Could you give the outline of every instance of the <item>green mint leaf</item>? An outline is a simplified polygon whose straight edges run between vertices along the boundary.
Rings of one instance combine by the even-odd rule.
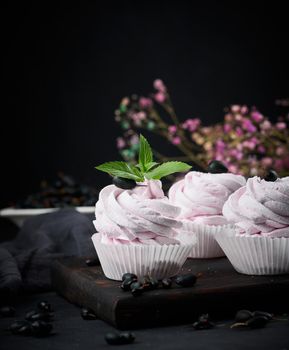
[[[147,163],[146,168],[147,171],[151,170],[152,168],[159,164],[160,163],[154,162],[149,162],[151,163]]]
[[[97,169],[104,172],[108,173],[113,176],[116,176],[128,179],[131,179],[140,182],[144,181],[144,178],[141,172],[133,165],[127,164],[126,162],[120,161],[115,161],[111,162],[107,162],[95,167]]]
[[[139,168],[135,165],[127,164],[127,165],[129,168],[131,172],[132,173],[136,175],[138,177],[143,181],[144,179],[144,177],[142,173]]]
[[[188,171],[191,167],[191,166],[183,162],[173,161],[169,161],[171,162],[167,162],[163,163],[157,167],[150,171],[144,174],[147,179],[160,179],[165,176],[178,172],[183,172]]]
[[[153,162],[153,156],[151,148],[148,142],[144,136],[142,135],[140,135],[140,140],[139,159],[139,163],[141,171],[143,172],[147,171],[147,164]]]

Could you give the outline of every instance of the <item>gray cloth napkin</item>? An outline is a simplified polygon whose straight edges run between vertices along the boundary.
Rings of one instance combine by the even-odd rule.
[[[14,240],[0,244],[0,294],[15,293],[20,290],[32,292],[48,290],[51,289],[50,278],[50,268],[52,263],[56,258],[68,256],[97,256],[90,238],[95,231],[91,221],[88,217],[80,213],[73,209],[63,209],[52,213],[40,215],[26,220],[23,226]]]

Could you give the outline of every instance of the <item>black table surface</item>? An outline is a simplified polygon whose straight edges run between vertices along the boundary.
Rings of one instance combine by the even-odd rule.
[[[0,350],[22,349],[37,350],[37,349],[70,350],[82,349],[89,350],[118,348],[105,343],[104,336],[107,332],[114,331],[113,327],[100,320],[83,320],[80,315],[80,308],[69,303],[64,299],[53,292],[38,294],[22,297],[16,305],[16,313],[14,317],[0,319]],[[173,350],[182,349],[235,350],[256,349],[289,350],[289,320],[282,314],[282,320],[271,321],[265,328],[253,330],[243,329],[244,330],[231,329],[232,320],[218,321],[213,329],[199,331],[193,330],[190,324],[168,327],[134,330],[136,340],[134,344],[120,346],[121,349],[136,349],[140,350],[147,349]],[[45,338],[37,338],[12,335],[6,329],[9,324],[17,319],[23,319],[25,312],[35,308],[39,300],[46,300],[51,303],[55,311],[53,334]]]

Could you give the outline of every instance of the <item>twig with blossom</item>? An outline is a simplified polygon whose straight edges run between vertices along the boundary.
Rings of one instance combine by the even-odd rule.
[[[125,160],[134,161],[138,150],[139,144],[138,136],[140,129],[152,132],[164,138],[178,149],[181,154],[178,158],[184,161],[191,162],[195,169],[204,170],[212,159],[220,160],[228,167],[229,171],[247,176],[257,175],[266,169],[273,167],[282,175],[289,175],[289,149],[288,116],[279,117],[277,123],[272,122],[254,107],[250,108],[244,105],[233,105],[226,109],[224,121],[210,126],[203,126],[199,118],[189,118],[181,122],[175,111],[167,88],[161,80],[154,80],[154,92],[147,97],[134,95],[123,98],[115,114],[115,119],[120,124],[123,131],[122,136],[117,138],[117,147]],[[164,155],[155,149],[155,156],[161,161],[169,160],[170,156]],[[275,102],[282,106],[287,106],[288,99],[283,99]],[[166,113],[165,118],[162,114]]]

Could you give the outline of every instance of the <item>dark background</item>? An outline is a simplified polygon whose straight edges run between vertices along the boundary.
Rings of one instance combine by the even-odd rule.
[[[153,79],[162,78],[169,88],[173,102],[181,119],[200,117],[205,124],[222,120],[224,106],[235,103],[255,105],[265,114],[274,118],[280,113],[274,103],[276,99],[289,96],[288,80],[289,72],[287,50],[288,42],[288,20],[284,2],[210,1],[178,1],[104,1],[82,1],[78,5],[48,2],[44,4],[7,2],[1,5],[2,60],[1,147],[1,207],[7,206],[12,201],[37,190],[43,178],[53,178],[59,169],[72,175],[79,181],[98,187],[108,184],[108,177],[94,170],[94,166],[102,162],[119,158],[114,139],[121,133],[114,120],[114,112],[121,98],[132,93],[145,94],[151,92]]]

